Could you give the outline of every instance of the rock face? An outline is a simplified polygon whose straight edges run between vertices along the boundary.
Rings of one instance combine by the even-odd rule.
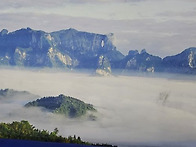
[[[84,103],[84,102],[75,98],[67,96],[65,96],[61,94],[62,95],[60,95],[56,97],[46,97],[39,99],[35,100],[37,101],[30,102],[25,105],[25,107],[42,107],[47,109],[48,110],[54,112],[52,113],[62,114],[64,115],[72,118],[79,117],[86,114],[88,110],[89,111],[96,111],[96,109],[92,106],[94,105]],[[92,117],[92,115],[89,116]]]
[[[196,73],[196,48],[192,48],[194,47],[190,48],[189,48],[185,50],[179,54],[172,56],[165,57],[163,60],[163,64],[165,68],[164,67],[164,71],[168,72],[183,73]]]
[[[111,35],[105,35],[83,32],[78,31],[74,29],[63,30],[55,32],[49,33],[42,31],[38,31],[28,28],[26,29],[21,29],[10,33],[6,30],[2,30],[0,34],[0,64],[6,65],[32,67],[48,67],[73,68],[88,68],[97,69],[97,63],[100,56],[104,56],[108,58],[108,61],[112,63],[112,62],[120,60],[124,57],[121,53],[117,51],[115,46],[112,43],[110,39]]]
[[[179,73],[196,74],[196,48],[194,48],[193,47],[185,50],[179,54],[171,56],[168,56],[162,59],[161,57],[151,55],[144,50],[143,49],[140,53],[136,50],[130,50],[128,55],[122,60],[118,63],[116,67],[126,71],[132,70],[136,71],[149,72],[164,72],[175,73]]]
[[[119,68],[122,68],[126,70],[133,70],[145,72],[151,72],[160,71],[160,68],[162,64],[162,59],[160,57],[151,55],[150,54],[145,51],[147,50],[142,50],[140,53],[136,50],[131,50],[127,56],[118,64]]]
[[[111,68],[110,62],[106,56],[101,55],[98,60],[98,66],[97,64],[96,74],[102,76],[108,76],[112,73]]]

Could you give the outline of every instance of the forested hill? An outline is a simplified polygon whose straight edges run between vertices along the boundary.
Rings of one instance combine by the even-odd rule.
[[[84,102],[78,99],[61,94],[61,95],[54,97],[44,97],[35,101],[30,102],[25,105],[25,107],[42,107],[48,110],[54,112],[52,113],[62,114],[64,115],[72,118],[79,117],[86,114],[88,110],[89,111],[95,112],[97,110],[92,106],[94,105],[84,103]]]

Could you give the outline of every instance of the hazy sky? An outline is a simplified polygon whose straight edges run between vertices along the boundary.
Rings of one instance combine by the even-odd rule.
[[[132,49],[136,49],[140,50],[144,48],[149,52],[156,55],[164,56],[178,53],[189,47],[196,46],[196,1],[194,0],[54,0],[5,0],[1,0],[0,7],[0,29],[7,28],[10,32],[22,28],[30,27],[34,29],[44,30],[49,32],[69,28],[74,28],[79,30],[107,34],[113,32],[116,38],[114,42],[118,49],[125,54]]]

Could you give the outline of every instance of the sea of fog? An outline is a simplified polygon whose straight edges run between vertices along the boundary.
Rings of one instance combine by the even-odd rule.
[[[64,116],[52,114],[37,108],[24,109],[23,106],[26,102],[33,100],[27,99],[15,98],[9,103],[0,101],[0,122],[10,122],[14,121],[27,120],[37,128],[42,129],[46,129],[50,131],[57,127],[59,130],[59,134],[64,136],[75,135],[79,136],[85,141],[114,144],[119,146],[138,145],[167,146],[165,145],[188,146],[196,146],[196,76],[168,75],[162,74],[160,79],[158,75],[154,76],[143,76],[135,74],[130,76],[119,76],[101,77],[93,76],[88,73],[74,73],[60,71],[38,70],[0,69],[0,89],[9,88],[21,91],[28,91],[41,97],[46,96],[55,96],[62,94],[80,99],[87,103],[93,104],[98,111],[95,115],[97,116],[97,121],[91,121],[84,118],[74,119],[65,118]]]

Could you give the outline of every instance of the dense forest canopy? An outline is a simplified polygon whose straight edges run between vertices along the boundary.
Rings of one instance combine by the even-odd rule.
[[[75,134],[72,138],[72,136],[67,137],[63,137],[59,135],[58,134],[58,130],[56,127],[53,132],[50,132],[46,130],[41,130],[37,129],[27,121],[23,120],[20,122],[15,121],[11,123],[0,123],[0,138],[8,139],[12,139],[31,140],[38,141],[51,142],[68,143],[81,144],[97,146],[105,146],[112,147],[112,145],[104,144],[95,144],[83,141],[82,141],[80,137],[76,137]]]
[[[54,97],[44,97],[35,101],[30,102],[25,105],[27,107],[43,107],[53,112],[54,113],[62,114],[71,118],[79,117],[86,114],[88,110],[89,111],[95,112],[97,110],[91,104],[87,104],[80,100],[69,96],[64,96],[62,93],[61,95]]]

